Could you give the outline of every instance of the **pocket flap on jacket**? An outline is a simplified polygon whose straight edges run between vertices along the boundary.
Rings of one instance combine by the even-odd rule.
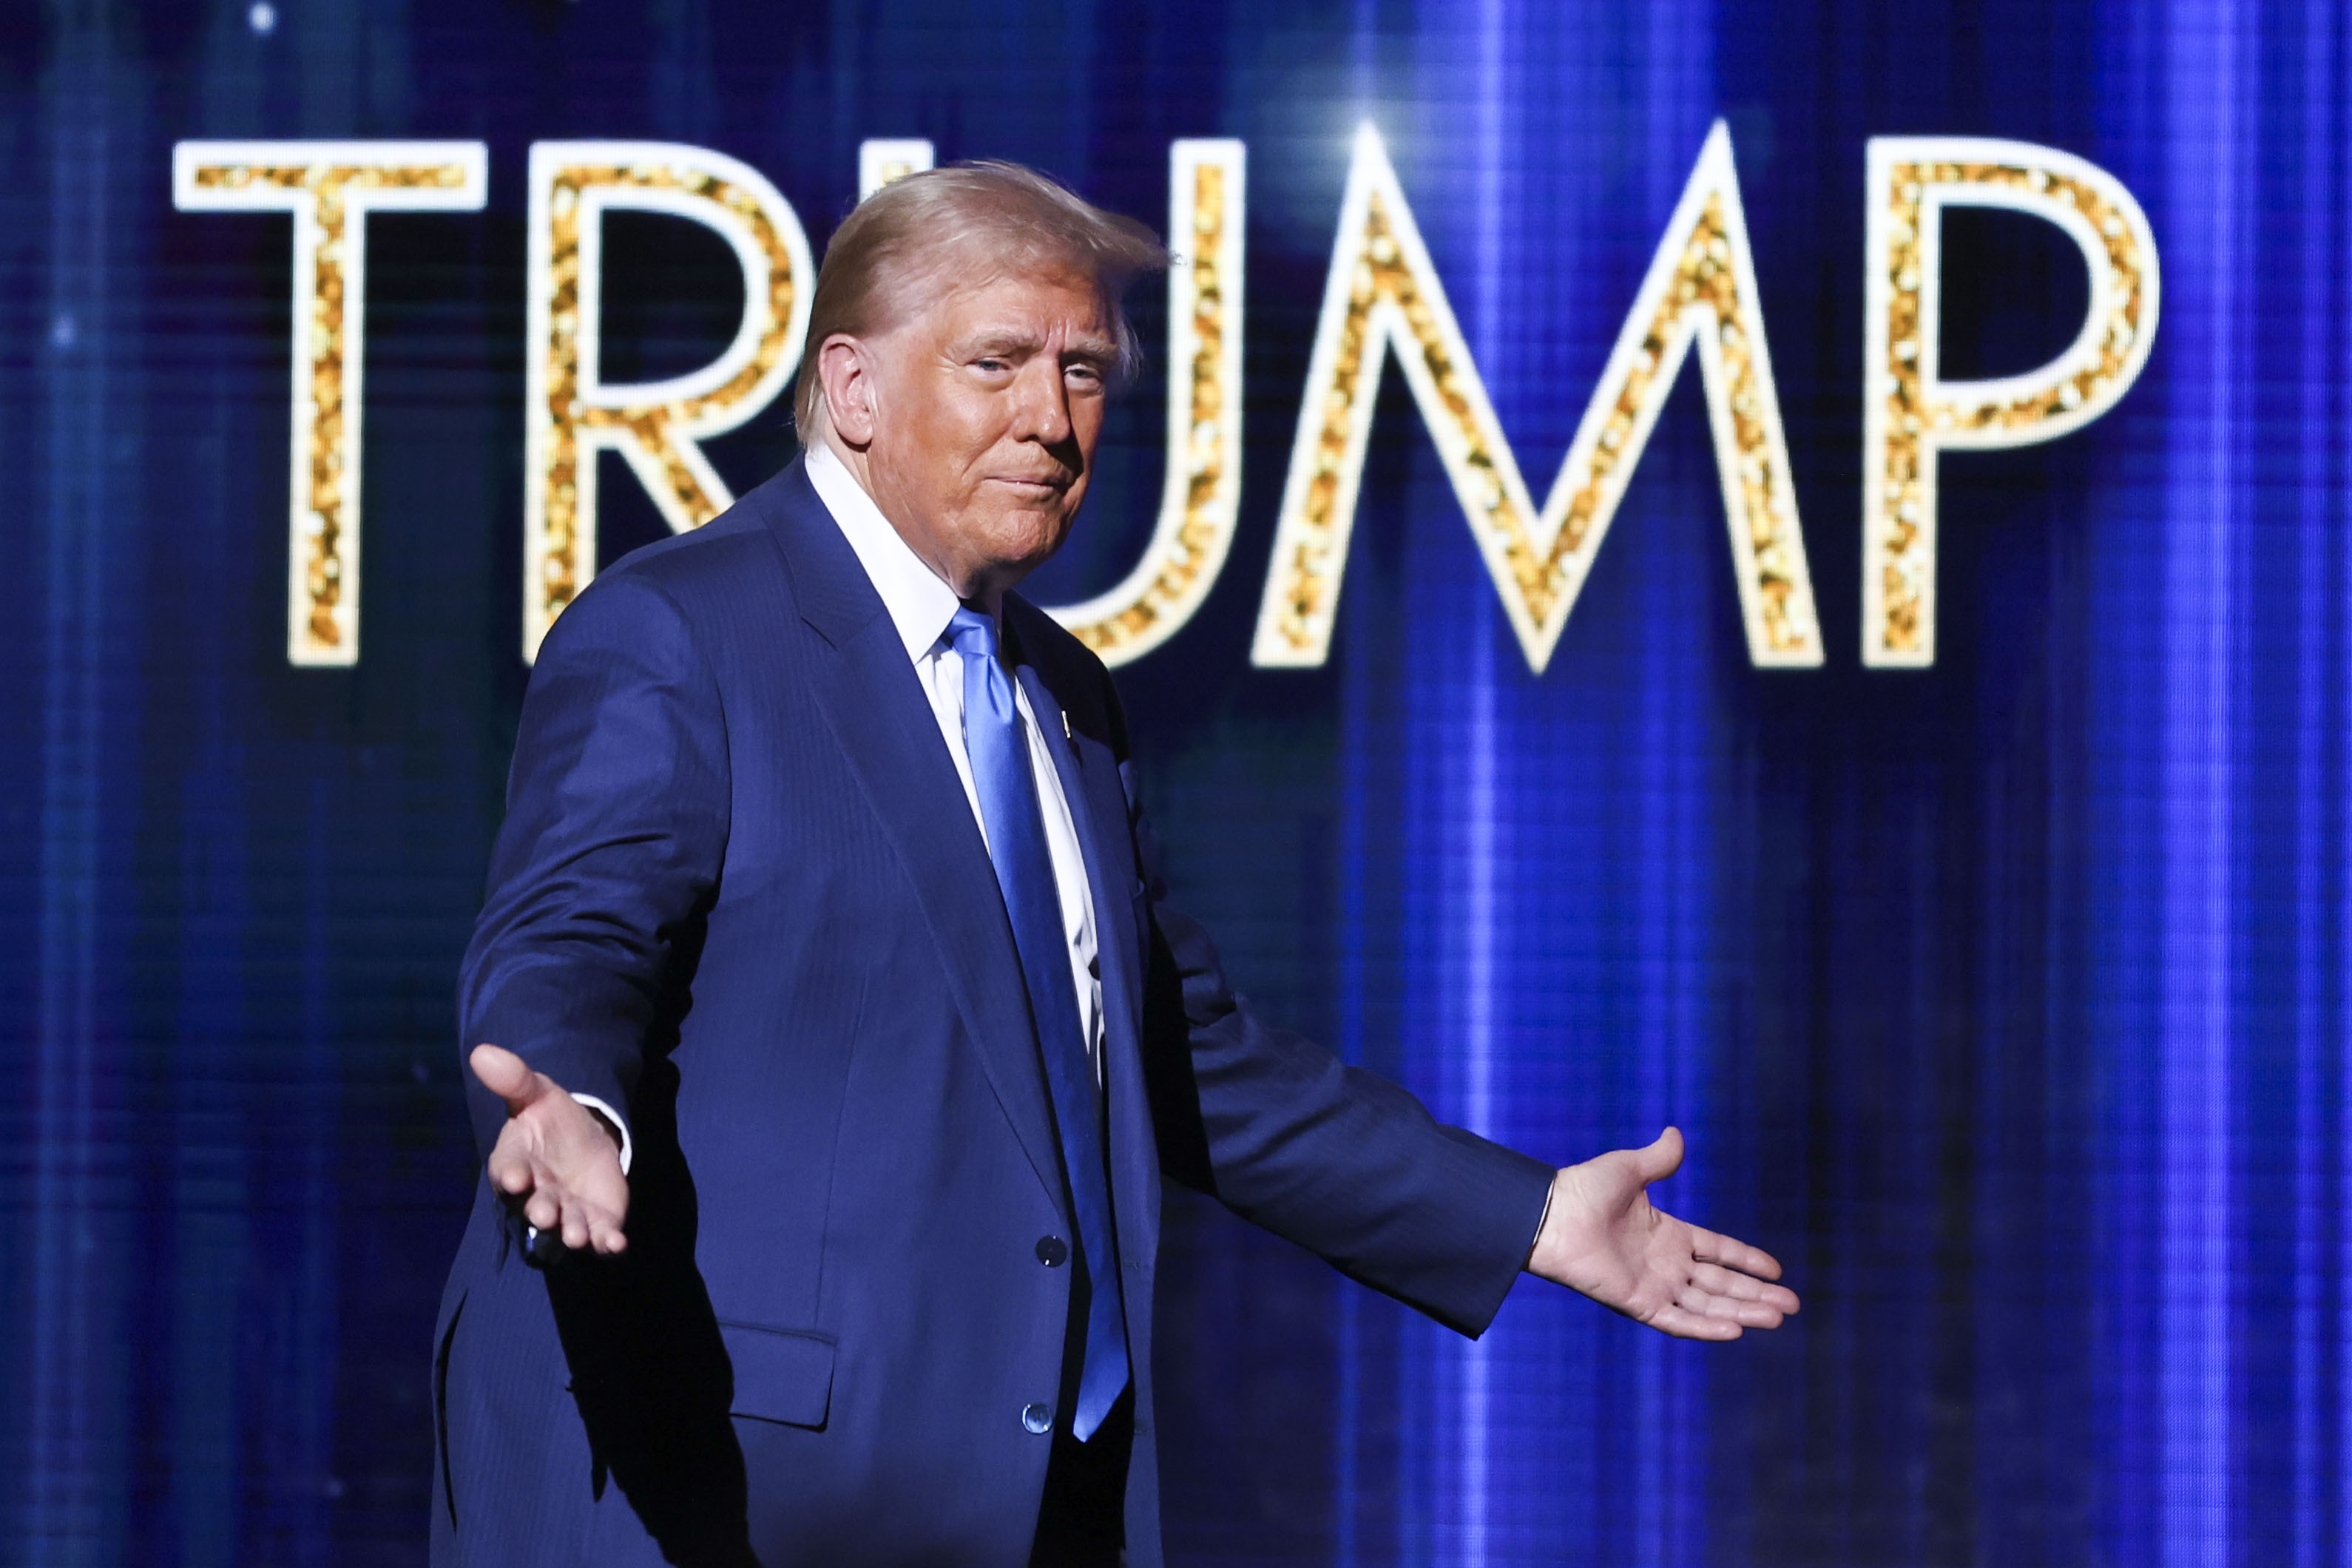
[[[830,1336],[722,1321],[719,1328],[733,1372],[732,1415],[808,1427],[822,1427],[827,1419],[835,1347]]]

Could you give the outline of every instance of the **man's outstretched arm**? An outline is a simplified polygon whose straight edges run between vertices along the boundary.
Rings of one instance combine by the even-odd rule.
[[[1442,1126],[1403,1089],[1340,1061],[1299,1036],[1265,1026],[1231,989],[1206,931],[1165,902],[1155,842],[1139,810],[1133,824],[1152,902],[1152,984],[1147,987],[1146,1062],[1164,1169],[1175,1179],[1213,1194],[1244,1216],[1316,1252],[1347,1273],[1468,1335],[1481,1334],[1523,1268],[1672,1335],[1720,1341],[1776,1325],[1799,1305],[1793,1293],[1776,1284],[1780,1265],[1760,1250],[1688,1225],[1651,1206],[1645,1189],[1680,1167],[1684,1151],[1678,1131],[1641,1151],[1622,1151],[1559,1170],[1457,1128]]]
[[[1779,1283],[1781,1267],[1770,1255],[1740,1241],[1688,1224],[1651,1205],[1646,1188],[1678,1171],[1685,1152],[1680,1131],[1669,1127],[1654,1144],[1641,1150],[1613,1152],[1559,1171],[1526,1270],[1571,1289],[1628,1317],[1675,1337],[1713,1341],[1737,1340],[1746,1328],[1773,1329],[1800,1309],[1797,1295]]]
[[[647,1053],[661,1050],[675,1008],[679,957],[717,881],[728,824],[723,731],[709,678],[677,605],[639,573],[603,577],[568,610],[543,647],[523,708],[504,824],[492,859],[489,892],[465,963],[459,997],[473,1119],[490,1182],[529,1223],[574,1247],[618,1252],[627,1204],[630,1099]]]

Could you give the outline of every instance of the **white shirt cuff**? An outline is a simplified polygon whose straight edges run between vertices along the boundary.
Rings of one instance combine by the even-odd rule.
[[[604,1101],[596,1096],[575,1092],[571,1095],[575,1101],[597,1113],[606,1121],[618,1136],[620,1167],[625,1177],[630,1173],[633,1156],[633,1142],[627,1122]]]

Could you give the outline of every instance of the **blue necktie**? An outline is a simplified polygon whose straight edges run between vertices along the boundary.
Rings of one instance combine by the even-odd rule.
[[[1015,940],[1059,1134],[1063,1161],[1091,1290],[1073,1434],[1083,1442],[1098,1427],[1128,1382],[1129,1373],[1117,1253],[1096,1081],[1077,1010],[1069,944],[1038,798],[1028,740],[1016,706],[1013,687],[999,658],[994,620],[970,609],[958,609],[946,636],[961,658],[964,677],[964,734],[990,851]]]

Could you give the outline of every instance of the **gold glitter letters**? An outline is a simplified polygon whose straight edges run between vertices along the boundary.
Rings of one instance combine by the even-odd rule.
[[[793,209],[764,176],[742,163],[709,150],[677,144],[620,142],[535,142],[530,153],[530,309],[528,327],[524,655],[530,659],[554,619],[593,577],[596,567],[596,455],[606,448],[620,451],[675,531],[706,523],[732,503],[732,496],[699,448],[699,440],[738,427],[771,404],[794,372],[802,349],[814,271],[804,233]],[[744,315],[732,344],[707,367],[661,383],[610,386],[598,373],[602,214],[614,207],[663,213],[701,223],[727,240],[741,265],[746,298]]]
[[[173,153],[173,205],[188,211],[285,211],[293,214],[291,433],[287,658],[295,666],[351,666],[359,655],[366,215],[373,211],[479,211],[487,196],[487,147],[469,142],[178,142]]]
[[[1246,170],[1244,143],[1230,140],[1181,140],[1171,144],[1170,237],[1179,257],[1169,274],[1166,465],[1161,503],[1154,532],[1139,564],[1117,585],[1089,600],[1049,611],[1113,667],[1129,662],[1162,644],[1198,610],[1224,564],[1235,531],[1240,480]]]
[[[1541,514],[1536,512],[1375,128],[1359,132],[1252,655],[1258,666],[1316,667],[1328,658],[1382,360],[1394,350],[1532,670],[1544,669],[1687,352],[1696,342],[1752,661],[1759,667],[1814,667],[1823,655],[1727,130],[1719,121],[1708,137],[1638,293]]]
[[[1942,448],[1997,448],[2041,443],[2079,429],[2111,408],[2135,381],[2145,363],[2158,323],[2159,277],[2154,236],[2137,201],[2114,176],[2070,154],[2029,143],[1979,139],[1888,137],[1868,143],[1863,512],[1864,663],[1882,667],[1927,667],[1936,658],[1937,454]],[[2038,370],[1994,380],[1951,382],[1938,376],[1941,214],[1960,205],[2009,208],[2047,219],[2074,238],[2089,271],[2089,308],[2082,331],[2069,349]]]
[[[1685,358],[1696,343],[1750,657],[1758,667],[1817,667],[1823,655],[1729,138],[1720,122],[1708,135],[1540,512],[1534,506],[1376,129],[1358,132],[1251,656],[1260,667],[1314,667],[1328,657],[1381,371],[1394,353],[1531,669],[1548,664]],[[2079,429],[2114,406],[2142,371],[2158,322],[2159,273],[2155,238],[2137,201],[2112,175],[2067,153],[2025,142],[1885,136],[1868,143],[1863,525],[1864,663],[1923,667],[1935,662],[1938,452],[2033,445]],[[717,152],[665,142],[545,142],[530,149],[524,656],[595,573],[598,454],[619,451],[674,530],[708,522],[733,500],[699,446],[771,406],[798,365],[815,269],[797,215],[762,174]],[[373,211],[479,211],[487,196],[486,149],[479,142],[183,142],[173,149],[174,205],[189,211],[286,211],[294,216],[288,658],[296,666],[352,666],[359,654],[366,216]],[[1052,612],[1114,666],[1157,648],[1194,616],[1222,571],[1234,534],[1240,479],[1246,173],[1243,143],[1220,139],[1171,145],[1167,465],[1157,525],[1140,563],[1106,594]],[[1961,205],[2010,208],[2048,220],[2074,238],[2089,268],[2090,307],[2075,342],[2048,364],[2016,376],[1958,383],[1939,376],[1941,213]],[[657,384],[610,385],[599,374],[602,213],[619,206],[703,223],[728,242],[742,268],[747,304],[733,342],[709,366]],[[931,142],[903,138],[860,144],[859,197],[933,163]]]

